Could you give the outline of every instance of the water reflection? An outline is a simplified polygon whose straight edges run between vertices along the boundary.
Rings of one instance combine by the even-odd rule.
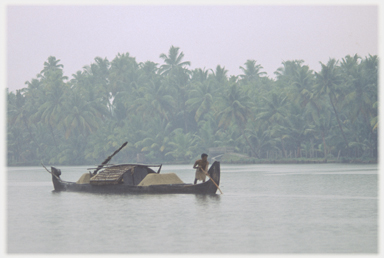
[[[60,195],[62,191],[59,191],[53,190],[51,191],[52,195]]]
[[[205,205],[209,203],[220,203],[221,197],[220,195],[216,194],[212,195],[200,194],[195,194],[195,199],[197,204],[201,205]]]
[[[29,167],[25,167],[23,171],[7,171],[7,252],[12,253],[122,253],[130,254],[147,253],[171,253],[264,254],[339,253],[354,254],[377,253],[379,197],[377,165],[349,166],[350,170],[338,165],[306,166],[298,165],[275,166],[271,165],[245,166],[237,165],[229,166],[223,165],[221,182],[224,187],[224,195],[173,194],[112,194],[69,192],[53,192],[52,179],[39,170],[31,172]],[[79,172],[68,171],[68,178],[78,179]],[[186,177],[190,176],[190,168],[186,166],[180,173]],[[178,171],[180,166],[168,166]],[[371,168],[372,174],[365,173]],[[358,166],[361,170],[355,173]],[[244,171],[252,168],[255,171]]]

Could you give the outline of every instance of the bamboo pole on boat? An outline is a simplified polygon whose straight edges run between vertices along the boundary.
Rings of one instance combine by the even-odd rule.
[[[207,172],[206,174],[214,184],[219,190],[222,195],[223,193],[219,187],[216,183],[210,176]]]
[[[110,156],[102,163],[99,165],[93,173],[95,176],[96,174],[104,165],[110,161],[113,156],[117,154],[120,150],[126,146],[128,142],[125,142],[123,145]]]

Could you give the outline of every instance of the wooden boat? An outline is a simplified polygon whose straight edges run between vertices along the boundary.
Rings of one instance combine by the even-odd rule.
[[[60,178],[61,170],[51,166],[52,181],[55,191],[69,191],[80,192],[103,193],[153,193],[151,194],[166,193],[193,194],[215,194],[218,188],[220,181],[220,163],[216,160],[208,170],[209,180],[203,183],[197,184],[191,184],[183,183],[180,179],[180,183],[168,183],[161,180],[164,179],[160,176],[161,165],[126,164],[116,165],[103,165],[103,169],[97,175],[90,172],[85,174],[76,182],[69,182],[65,181]],[[152,176],[149,185],[142,183]],[[159,167],[156,173],[152,168],[154,167]],[[168,174],[169,178],[174,176]]]

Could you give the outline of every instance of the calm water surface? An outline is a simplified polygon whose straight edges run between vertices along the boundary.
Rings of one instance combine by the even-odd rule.
[[[63,192],[54,194],[50,176],[42,167],[9,167],[7,175],[7,253],[125,253],[129,254],[148,253],[273,253],[277,254],[284,253],[378,253],[378,165],[356,165],[322,164],[320,165],[221,165],[221,180],[220,187],[224,194],[211,196],[179,194],[147,195],[113,195]],[[194,172],[190,165],[163,165],[162,173],[175,172],[184,182],[193,183]],[[85,172],[87,167],[60,167],[62,171],[62,178],[67,181],[76,181]]]

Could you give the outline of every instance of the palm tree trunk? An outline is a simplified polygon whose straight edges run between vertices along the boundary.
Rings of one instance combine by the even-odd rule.
[[[297,158],[301,158],[301,143],[298,143],[297,152]]]
[[[313,158],[314,156],[314,152],[315,154],[314,147],[313,140],[311,137],[310,142],[311,147],[310,154],[310,158]]]
[[[323,130],[322,133],[322,139],[323,143],[324,155],[324,159],[327,157],[326,146],[324,134]]]
[[[285,158],[287,158],[287,154],[285,148],[284,142],[281,136],[282,150],[283,153]]]
[[[53,131],[53,129],[50,123],[49,124],[50,130],[53,138],[56,149],[58,148],[55,137]]]
[[[338,114],[338,112],[337,112],[333,102],[330,94],[329,93],[329,98],[335,114],[337,119],[338,123],[340,129],[345,142],[346,142],[347,147],[348,149],[349,144],[347,140],[343,130],[341,124]]]
[[[30,129],[25,119],[25,116],[23,119],[24,124],[28,131],[30,137],[30,141],[34,140],[33,139],[33,137]]]
[[[245,135],[245,130],[242,128],[241,127],[242,134],[247,143],[251,149],[251,150],[255,156],[259,159],[259,156],[253,147],[249,140]]]

